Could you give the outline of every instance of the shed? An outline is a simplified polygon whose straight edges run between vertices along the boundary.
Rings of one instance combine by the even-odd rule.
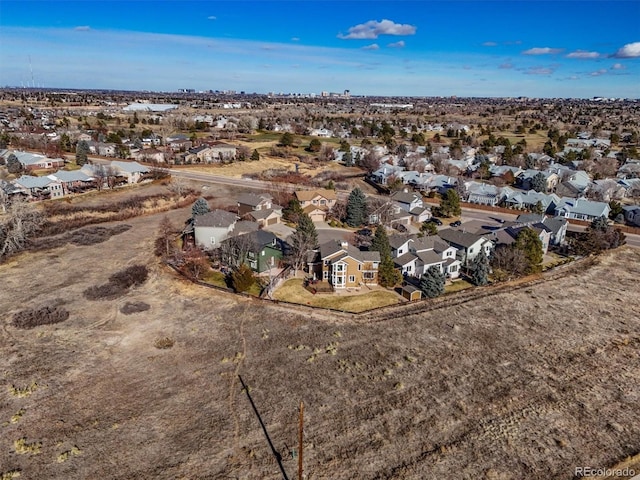
[[[421,299],[422,293],[420,289],[413,285],[408,284],[408,285],[403,286],[402,291],[402,296],[410,301],[416,301]]]

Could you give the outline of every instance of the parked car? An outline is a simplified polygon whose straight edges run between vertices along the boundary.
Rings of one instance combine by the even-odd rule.
[[[405,225],[401,224],[396,224],[394,228],[400,232],[404,233],[407,232],[407,229]]]
[[[433,217],[428,221],[435,224],[438,226],[442,226],[443,224],[441,220],[437,218]]]
[[[461,226],[462,221],[458,220],[453,222],[449,225],[452,227],[457,227]]]
[[[373,233],[371,229],[365,228],[357,231],[356,230],[356,234],[363,236],[371,236]]]

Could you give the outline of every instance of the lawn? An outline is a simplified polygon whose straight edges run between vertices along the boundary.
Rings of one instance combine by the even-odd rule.
[[[458,280],[456,281],[451,283],[445,286],[445,294],[457,292],[465,289],[473,287],[474,286],[470,283],[464,280]]]
[[[314,295],[303,287],[303,281],[300,279],[291,279],[286,282],[274,292],[274,299],[308,305],[321,308],[328,308],[347,311],[348,312],[357,313],[376,308],[404,302],[404,300],[393,292],[384,290],[368,291],[359,295],[318,294]]]
[[[224,274],[218,271],[212,270],[203,275],[202,280],[203,282],[222,287],[227,287]]]

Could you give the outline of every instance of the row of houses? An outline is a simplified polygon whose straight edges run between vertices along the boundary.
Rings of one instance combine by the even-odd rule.
[[[62,197],[98,187],[98,182],[109,183],[113,186],[123,184],[134,184],[140,182],[149,171],[148,168],[135,162],[112,161],[108,164],[93,165],[89,164],[84,165],[81,169],[72,171],[60,170],[45,176],[23,175],[9,182],[5,182],[4,191],[10,195],[22,195],[31,199],[53,199]]]

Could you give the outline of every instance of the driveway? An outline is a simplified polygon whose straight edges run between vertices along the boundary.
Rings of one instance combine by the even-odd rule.
[[[267,231],[272,233],[282,240],[286,240],[295,230],[287,225],[280,223],[269,225],[264,227],[263,230]]]

